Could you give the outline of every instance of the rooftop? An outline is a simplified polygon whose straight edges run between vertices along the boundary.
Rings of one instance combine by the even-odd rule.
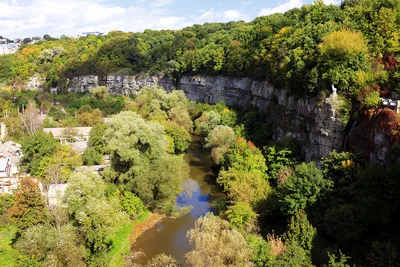
[[[55,138],[63,137],[66,135],[66,131],[69,131],[74,132],[78,135],[89,136],[92,127],[74,127],[72,128],[44,128],[43,130],[44,132],[49,133],[51,132]]]

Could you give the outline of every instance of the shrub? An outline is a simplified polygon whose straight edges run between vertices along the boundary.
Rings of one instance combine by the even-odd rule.
[[[380,93],[377,91],[373,91],[367,95],[363,101],[363,105],[367,108],[369,109],[372,108],[378,108],[380,105],[381,101],[380,97]]]
[[[84,152],[82,156],[83,163],[88,166],[97,165],[101,164],[103,159],[102,155],[94,148],[92,147],[88,147]]]

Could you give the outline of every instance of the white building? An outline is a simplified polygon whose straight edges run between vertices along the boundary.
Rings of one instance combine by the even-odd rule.
[[[385,98],[381,98],[381,103],[383,107],[389,108],[396,111],[398,113],[400,113],[400,100],[394,100]]]
[[[19,174],[19,172],[18,168],[21,157],[22,157],[21,146],[20,144],[11,141],[7,141],[7,142],[0,144],[0,158],[3,158],[8,160],[8,164],[10,165],[10,172],[8,176],[9,177],[13,177],[18,174]],[[2,161],[5,162],[5,160]]]
[[[92,35],[102,35],[105,33],[99,32],[95,31],[97,32],[83,32],[77,35],[78,39],[80,37],[86,37]]]
[[[11,43],[5,43],[7,44],[0,43],[0,55],[12,54],[16,52],[19,48],[19,44]]]
[[[80,153],[84,152],[88,146],[88,142],[90,134],[92,127],[75,127],[73,128],[44,128],[43,131],[47,133],[51,133],[55,139],[58,139],[62,144],[66,144],[70,145],[73,149]]]
[[[11,163],[9,159],[4,157],[1,153],[0,155],[0,178],[7,178],[11,177]]]

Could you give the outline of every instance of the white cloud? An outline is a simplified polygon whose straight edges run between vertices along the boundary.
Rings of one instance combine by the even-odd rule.
[[[32,2],[23,6],[14,4],[10,1],[0,1],[0,31],[1,35],[11,38],[33,36],[42,36],[47,33],[53,36],[59,36],[63,34],[74,36],[84,31],[99,31],[107,33],[112,30],[134,31],[134,32],[146,29],[179,29],[187,26],[191,24],[189,20],[183,16],[170,16],[165,9],[141,7],[137,5],[129,7],[123,7],[105,4],[100,0],[32,0]],[[166,3],[167,1],[157,0],[158,4]]]
[[[117,30],[137,32],[147,29],[180,29],[197,23],[214,22],[224,22],[236,20],[244,20],[248,21],[252,18],[245,13],[232,9],[209,9],[193,11],[193,13],[184,13],[181,15],[171,15],[172,11],[165,8],[166,3],[171,3],[175,0],[157,0],[149,1],[139,4],[142,0],[132,1],[132,6],[126,7],[106,4],[105,0],[33,0],[25,2],[25,5],[21,5],[21,0],[13,0],[5,1],[0,0],[0,34],[9,38],[41,36],[48,34],[57,37],[64,34],[70,36],[75,36],[81,32],[92,31],[98,31],[106,33],[113,30]],[[12,2],[16,1],[18,4]]]
[[[168,5],[174,2],[174,0],[156,0],[152,2],[151,5],[153,7],[159,7]]]
[[[224,11],[224,18],[232,20],[236,20],[236,19],[240,18],[240,12],[236,10],[226,10],[228,11]]]
[[[324,0],[324,3],[327,5],[331,4],[336,5],[340,5],[342,1],[340,0]]]
[[[282,4],[278,6],[271,8],[265,8],[261,10],[258,14],[258,16],[263,16],[272,14],[277,13],[283,13],[286,11],[296,7],[301,7],[303,4],[301,0],[289,0],[289,1]]]
[[[243,1],[239,3],[242,4],[240,5],[247,6],[249,5],[253,2],[251,1]]]
[[[203,10],[201,14],[197,16],[193,15],[191,16],[192,20],[196,23],[215,22],[223,22],[230,21],[243,20],[247,21],[251,19],[249,17],[248,15],[243,13],[236,10],[217,11],[213,9],[210,9],[205,11]]]

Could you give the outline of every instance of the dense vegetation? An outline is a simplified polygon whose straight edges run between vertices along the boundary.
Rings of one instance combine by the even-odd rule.
[[[144,88],[135,96],[110,96],[105,87],[98,87],[85,94],[62,93],[54,96],[46,90],[41,92],[24,90],[24,83],[33,75],[44,77],[46,89],[55,86],[65,90],[68,78],[86,74],[111,74],[163,73],[178,78],[185,73],[242,76],[268,80],[276,86],[286,88],[291,93],[322,94],[334,83],[341,91],[340,95],[353,100],[355,116],[377,123],[393,143],[400,139],[400,117],[393,111],[379,109],[380,96],[399,91],[399,69],[400,3],[395,0],[344,0],[341,6],[325,5],[320,1],[280,14],[256,18],[253,22],[210,23],[188,27],[179,31],[157,31],[147,30],[142,33],[111,32],[105,36],[51,39],[22,47],[14,56],[0,56],[0,118],[8,127],[8,138],[21,142],[23,155],[21,167],[32,176],[23,179],[19,190],[12,196],[0,196],[0,237],[6,244],[0,243],[0,256],[7,252],[6,263],[18,266],[108,266],[111,252],[119,242],[115,240],[119,233],[131,228],[131,224],[149,210],[169,215],[177,213],[175,201],[188,175],[188,166],[181,156],[191,144],[191,134],[201,136],[205,148],[209,150],[218,188],[225,193],[225,198],[215,203],[218,212],[201,217],[187,236],[194,249],[186,255],[186,266],[352,266],[397,266],[400,259],[399,205],[400,191],[398,180],[400,169],[396,159],[387,166],[376,166],[355,153],[333,151],[319,163],[303,162],[297,144],[291,139],[273,142],[271,128],[265,115],[251,107],[234,110],[221,103],[212,105],[189,102],[181,91],[166,92],[159,88]],[[71,142],[76,135],[70,127],[79,126],[92,126],[88,149],[81,155],[40,130],[44,127],[66,127],[64,135]],[[41,192],[38,181],[46,191],[50,184],[68,183],[68,188],[60,206],[49,208]],[[100,175],[87,171],[76,171],[77,166],[103,163],[103,155],[111,155],[111,164]],[[177,266],[177,262],[169,256],[159,255],[146,266]],[[48,115],[42,123],[37,108]],[[139,266],[127,260],[126,266]],[[106,125],[103,117],[111,117]]]

